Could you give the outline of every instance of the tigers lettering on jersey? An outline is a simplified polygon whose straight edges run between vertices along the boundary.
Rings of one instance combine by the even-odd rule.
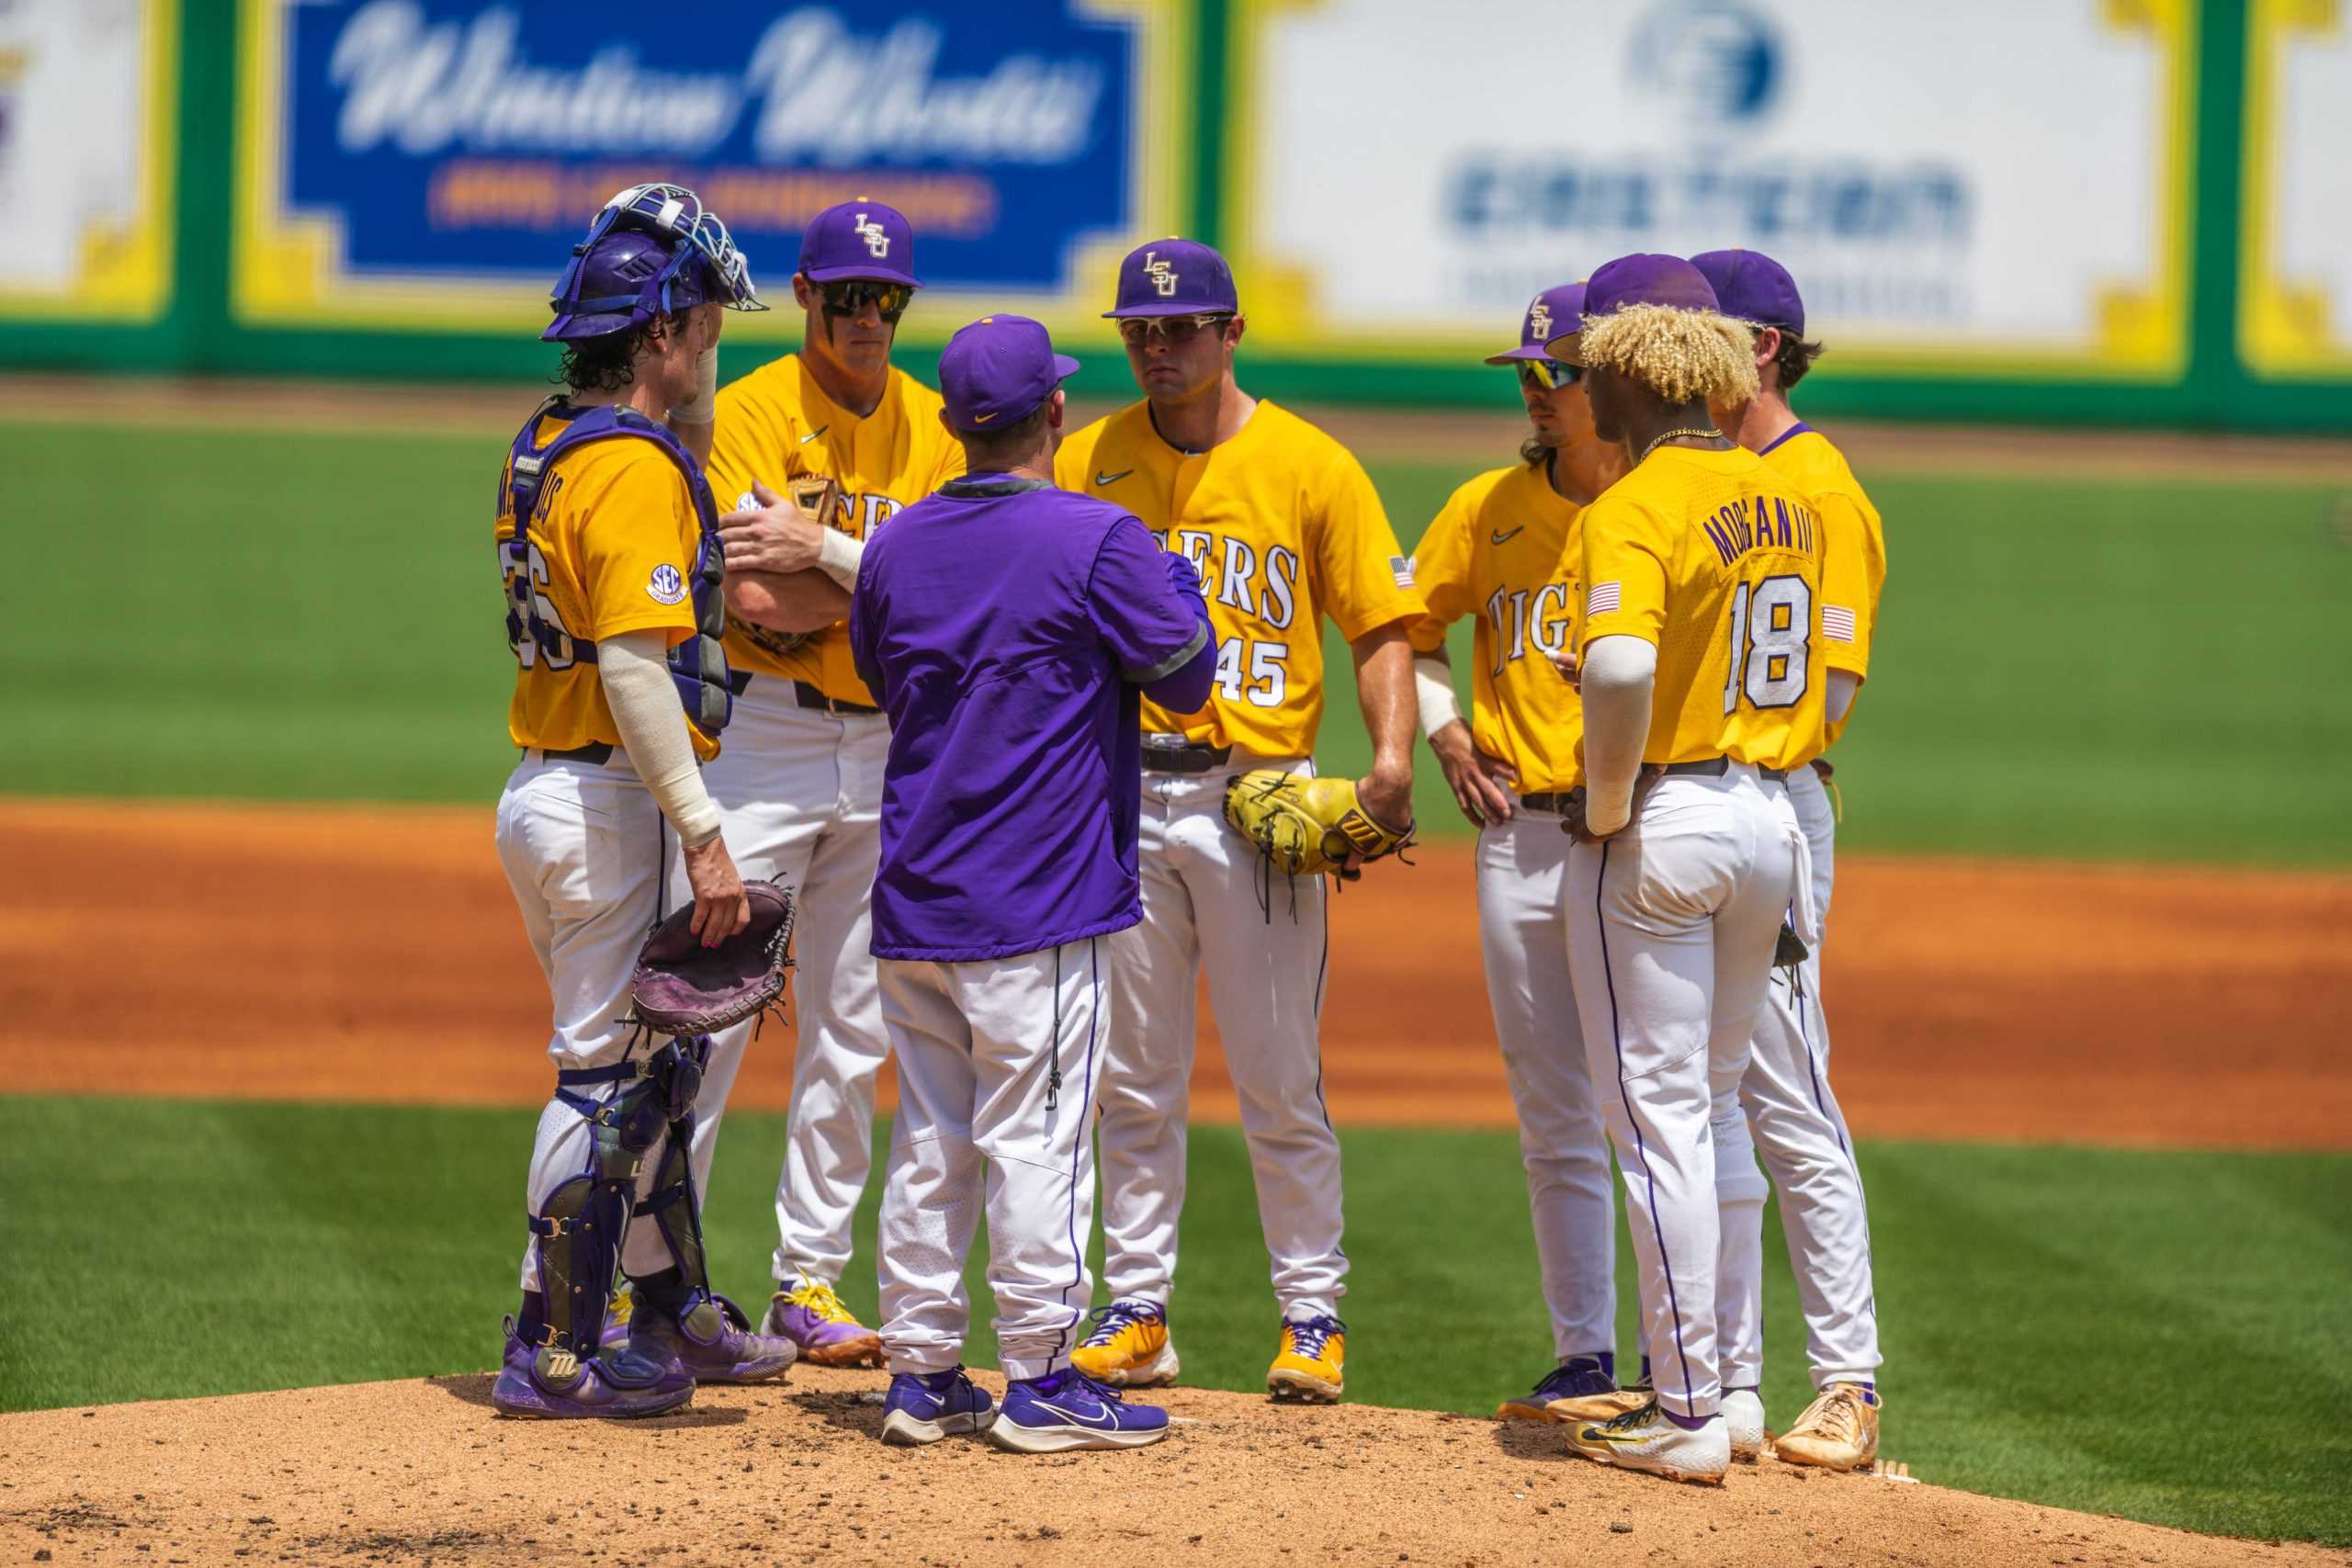
[[[511,613],[508,625],[519,668],[509,710],[509,735],[517,746],[566,751],[593,743],[620,744],[594,660],[580,657],[576,645],[649,628],[662,629],[673,647],[695,634],[695,609],[687,585],[701,535],[693,500],[678,467],[649,440],[618,437],[590,442],[561,455],[540,486],[524,560],[506,548],[514,535],[507,479],[503,476],[494,542],[503,593]],[[705,761],[718,754],[718,742],[688,721],[696,755]],[[563,422],[541,419],[534,439],[550,441]]]
[[[1758,455],[1806,498],[1821,520],[1824,538],[1822,620],[1827,667],[1867,678],[1871,650],[1886,570],[1883,521],[1839,450],[1816,430],[1799,423]],[[1828,724],[1827,739],[1833,745],[1852,716]]]
[[[831,523],[854,537],[869,538],[889,517],[964,471],[963,448],[939,423],[939,395],[894,367],[876,410],[863,418],[831,401],[797,353],[770,362],[719,391],[709,473],[715,492],[739,509],[749,506],[755,479],[781,495],[790,479],[804,475],[834,478],[841,485],[840,513]],[[870,705],[874,700],[852,668],[845,626],[836,624],[780,653],[731,624],[724,645],[732,668],[807,682],[837,700]]]
[[[1421,538],[1414,555],[1416,577],[1430,611],[1410,634],[1417,650],[1430,651],[1443,644],[1446,626],[1471,614],[1481,617],[1474,637],[1472,733],[1478,749],[1512,765],[1521,793],[1565,791],[1581,780],[1577,752],[1582,720],[1575,693],[1551,661],[1568,647],[1577,606],[1576,571],[1579,509],[1553,488],[1545,469],[1522,463],[1480,475],[1456,490]]]
[[[1311,753],[1324,705],[1321,616],[1329,616],[1351,641],[1390,622],[1417,620],[1424,608],[1380,501],[1362,466],[1329,434],[1262,399],[1239,434],[1204,454],[1182,453],[1159,438],[1145,403],[1132,405],[1065,440],[1056,458],[1057,483],[1124,507],[1140,519],[1167,549],[1184,554],[1198,568],[1217,647],[1216,676],[1209,706],[1197,716],[1174,716],[1146,701],[1144,728],[1268,758]]]
[[[1640,637],[1658,649],[1645,762],[1670,763],[1727,756],[1761,766],[1790,768],[1810,761],[1826,745],[1824,649],[1820,618],[1823,532],[1819,518],[1794,488],[1749,452],[1663,447],[1585,511],[1579,551],[1586,592],[1576,639],[1579,649],[1612,634]]]

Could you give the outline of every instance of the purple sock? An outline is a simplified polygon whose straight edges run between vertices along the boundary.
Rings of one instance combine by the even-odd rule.
[[[1713,1415],[1696,1416],[1678,1415],[1661,1405],[1660,1410],[1667,1419],[1678,1427],[1688,1431],[1695,1431],[1701,1429],[1710,1421],[1715,1418]]]

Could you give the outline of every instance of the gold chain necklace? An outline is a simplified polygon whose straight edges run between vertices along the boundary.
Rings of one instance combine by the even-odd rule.
[[[1634,466],[1638,467],[1644,461],[1662,444],[1680,437],[1697,437],[1722,440],[1720,431],[1711,428],[1684,427],[1668,430],[1657,436],[1644,448]]]

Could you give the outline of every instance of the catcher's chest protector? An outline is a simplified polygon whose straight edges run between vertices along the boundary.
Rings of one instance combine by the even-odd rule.
[[[698,463],[666,427],[630,409],[608,406],[580,412],[559,397],[548,400],[526,422],[511,446],[508,481],[500,506],[514,522],[514,536],[504,547],[516,564],[528,561],[530,524],[537,518],[544,479],[564,453],[593,441],[626,436],[650,440],[671,458],[686,480],[695,511],[700,536],[689,581],[696,634],[668,650],[669,670],[687,716],[705,736],[717,738],[732,713],[729,672],[721,640],[725,627],[723,547],[718,538],[716,502]],[[594,641],[564,636],[539,617],[526,569],[514,579],[524,589],[507,609],[510,643],[527,634],[542,648],[585,663],[595,661]],[[567,422],[543,446],[535,440],[540,423],[548,418]]]

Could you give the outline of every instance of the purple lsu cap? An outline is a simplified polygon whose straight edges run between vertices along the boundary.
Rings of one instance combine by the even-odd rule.
[[[1705,276],[1685,259],[1668,254],[1638,253],[1612,260],[1595,271],[1587,283],[1582,321],[1547,341],[1547,354],[1569,363],[1577,363],[1574,342],[1584,321],[1599,318],[1634,305],[1660,305],[1676,309],[1717,311],[1720,304]]]
[[[1182,315],[1238,313],[1237,291],[1228,265],[1215,249],[1198,242],[1171,237],[1137,247],[1124,259],[1119,269],[1114,309],[1104,313],[1105,319],[1165,317]]]
[[[874,279],[921,288],[922,283],[911,272],[913,238],[908,220],[895,209],[880,203],[861,199],[830,207],[816,214],[804,230],[797,270],[816,285],[843,279]]]
[[[1760,253],[1736,248],[1706,253],[1691,257],[1690,262],[1713,286],[1723,313],[1756,325],[1781,328],[1802,337],[1804,328],[1804,308],[1793,278],[1781,265]]]
[[[1549,357],[1545,345],[1562,333],[1573,333],[1580,326],[1588,284],[1580,281],[1547,289],[1532,301],[1523,317],[1521,341],[1517,347],[1487,357],[1484,363],[1494,366]]]
[[[1054,351],[1046,326],[1031,318],[1001,313],[979,319],[956,331],[941,353],[938,380],[949,422],[958,429],[981,434],[1016,423],[1043,404],[1061,382],[1079,369],[1079,361]]]

